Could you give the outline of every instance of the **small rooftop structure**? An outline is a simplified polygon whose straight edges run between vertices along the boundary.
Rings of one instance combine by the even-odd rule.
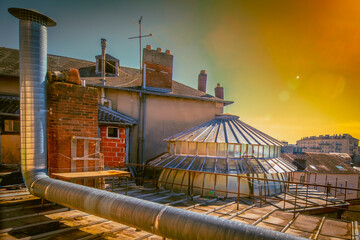
[[[170,189],[176,192],[186,191],[189,183],[189,172],[196,172],[193,178],[195,194],[206,195],[210,193],[214,195],[231,196],[227,192],[236,192],[238,188],[237,178],[220,175],[251,176],[268,179],[287,180],[286,174],[296,170],[295,166],[287,162],[280,157],[280,147],[283,144],[277,140],[239,120],[238,116],[224,114],[218,115],[212,120],[171,137],[165,139],[168,143],[169,152],[149,162],[150,166],[164,168],[159,179],[159,186],[166,189]],[[253,192],[260,191],[260,188],[264,187],[266,194],[270,195],[282,192],[283,187],[280,183],[265,182],[263,186],[254,184],[250,185],[245,179],[240,183],[241,192],[247,194]]]

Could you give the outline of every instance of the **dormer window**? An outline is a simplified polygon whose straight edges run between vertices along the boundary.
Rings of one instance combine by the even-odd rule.
[[[119,69],[120,65],[119,60],[115,58],[108,54],[106,54],[105,72],[107,75],[118,76],[119,76]],[[96,74],[101,74],[102,68],[102,55],[98,55],[97,57],[96,55]]]

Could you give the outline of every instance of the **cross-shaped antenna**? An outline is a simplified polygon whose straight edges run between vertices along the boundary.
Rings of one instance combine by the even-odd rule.
[[[127,38],[130,39],[134,39],[139,38],[139,47],[140,63],[140,71],[142,68],[141,53],[142,46],[141,43],[141,39],[145,37],[149,37],[153,35],[151,33],[147,35],[141,35],[142,27],[141,29],[142,16],[141,16],[138,22],[139,24],[139,36],[131,37]]]

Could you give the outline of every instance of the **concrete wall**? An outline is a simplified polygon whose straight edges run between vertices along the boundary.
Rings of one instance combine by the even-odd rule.
[[[316,173],[309,174],[309,172],[305,178],[306,182],[315,184],[326,185],[326,181],[332,186],[345,187],[347,182],[347,188],[359,188],[359,174],[326,174],[320,173],[314,174]],[[346,199],[348,200],[353,199],[360,198],[360,192],[353,191],[349,190],[350,191],[346,191]],[[305,176],[305,172],[294,172],[294,181],[300,182],[300,176]],[[344,199],[345,197],[345,190],[338,189],[337,194],[337,198]],[[318,187],[318,190],[322,192],[327,191],[322,187]],[[335,189],[331,189],[331,195],[335,195]]]
[[[145,156],[145,160],[148,160],[161,153],[167,151],[167,143],[162,141],[165,138],[215,118],[215,114],[219,114],[223,112],[223,104],[213,102],[179,98],[150,95],[146,95],[146,107]],[[112,101],[112,108],[135,119],[139,119],[139,93],[112,89],[106,89],[106,97]],[[130,162],[135,163],[137,162],[138,125],[132,129],[132,138],[130,156]]]

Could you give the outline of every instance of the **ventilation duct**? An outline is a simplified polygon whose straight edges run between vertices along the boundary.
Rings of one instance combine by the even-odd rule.
[[[9,12],[14,16],[20,19],[20,79],[21,161],[23,177],[30,192],[34,195],[62,205],[82,211],[162,236],[173,239],[304,239],[299,237],[232,221],[187,211],[117,194],[70,183],[52,179],[48,177],[47,172],[46,116],[46,82],[45,78],[47,62],[47,27],[57,25],[53,20],[33,10],[10,8]]]

